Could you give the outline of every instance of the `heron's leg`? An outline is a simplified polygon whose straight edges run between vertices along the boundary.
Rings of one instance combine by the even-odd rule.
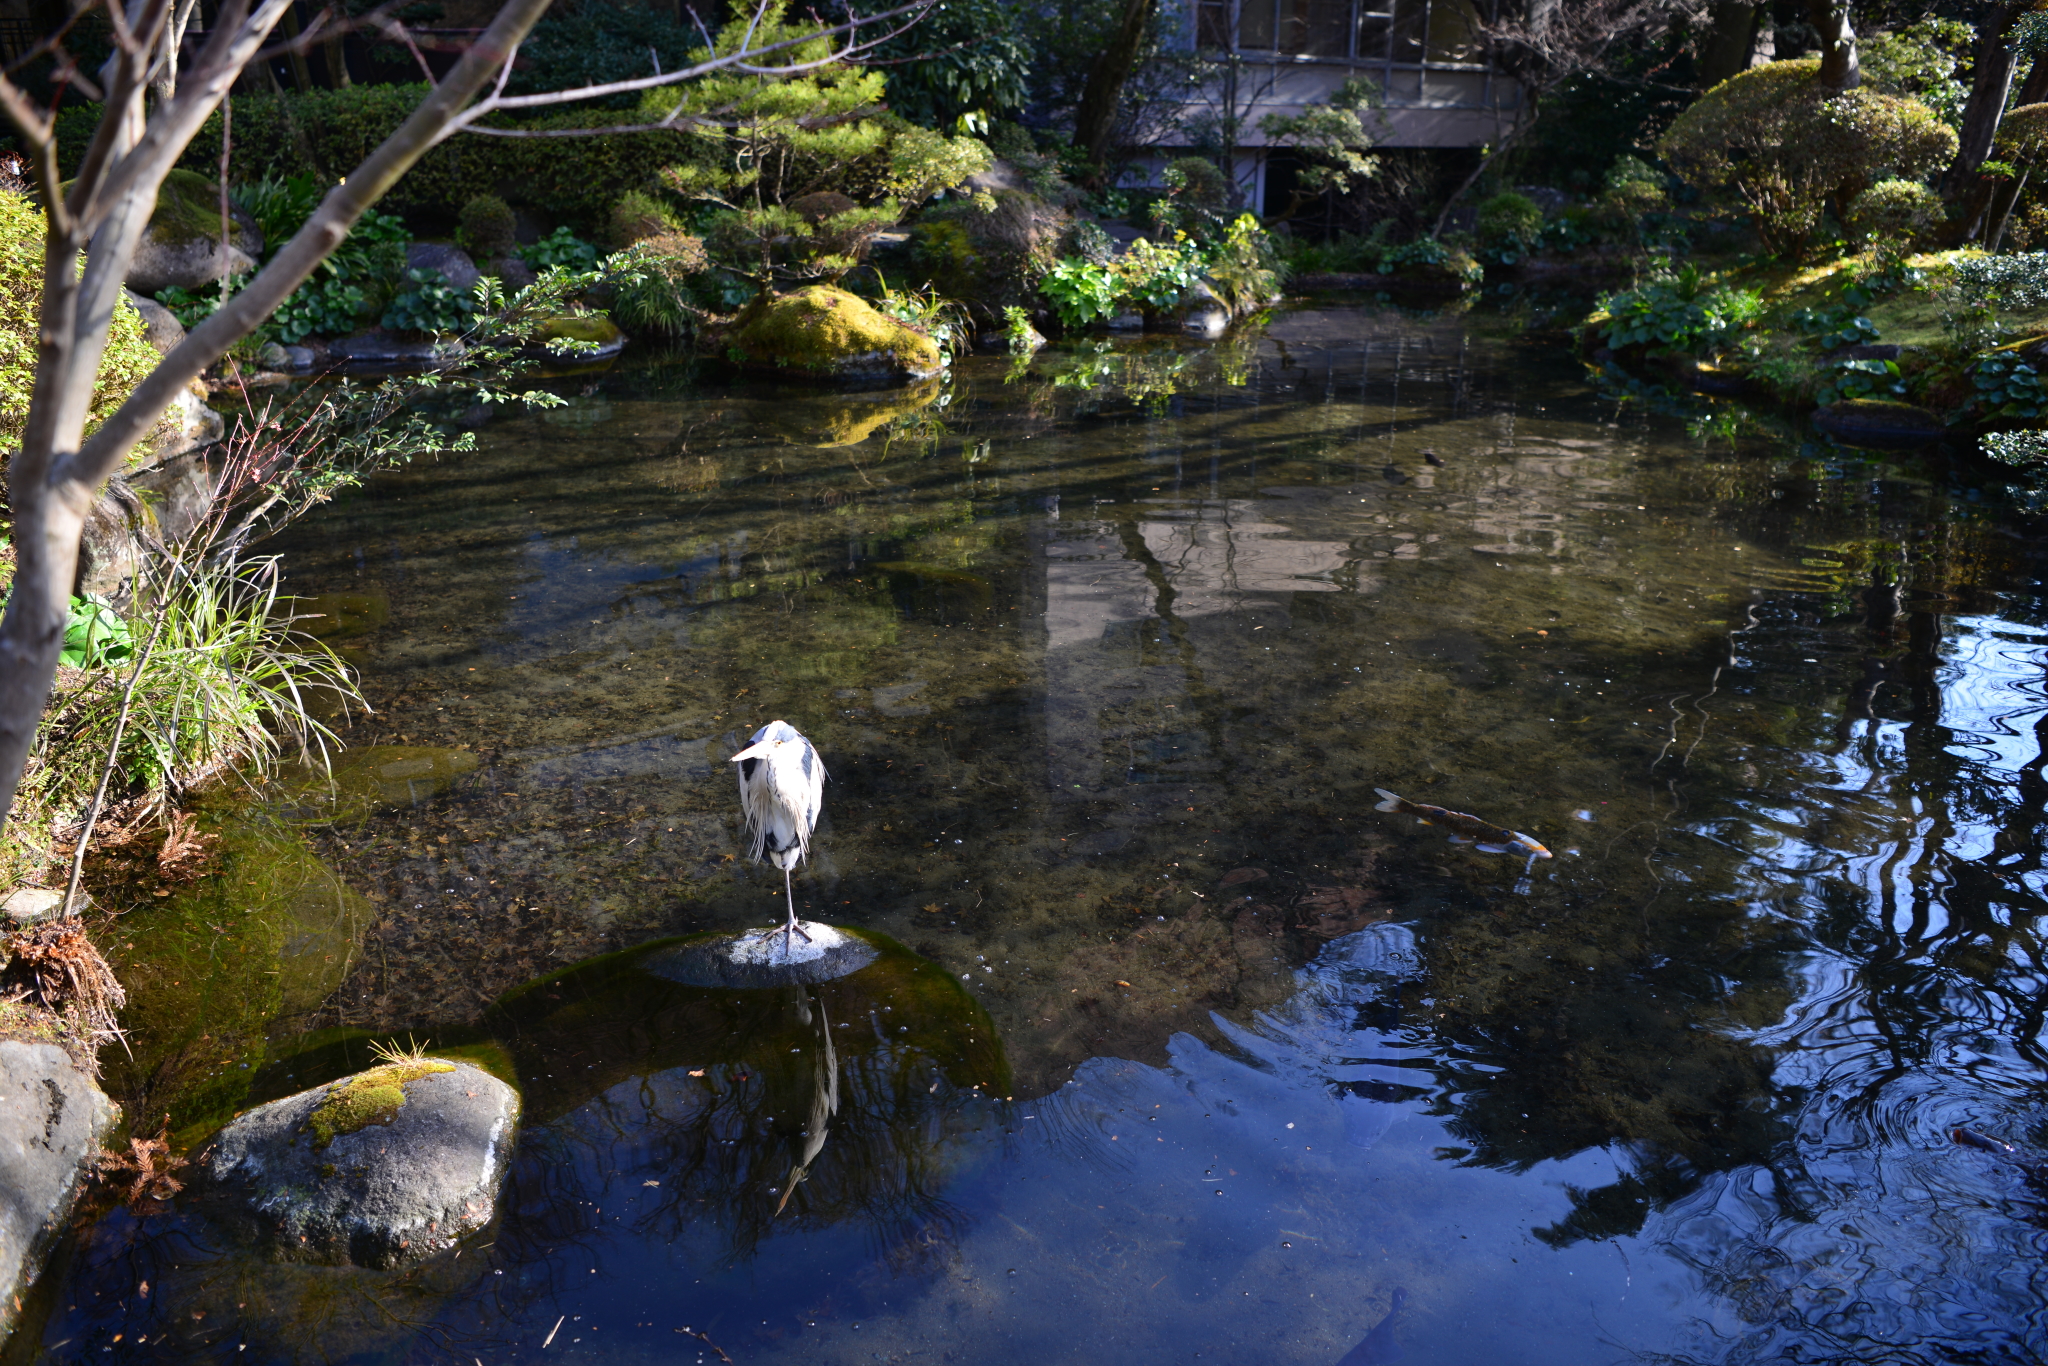
[[[789,942],[789,936],[793,934],[803,937],[807,943],[812,942],[811,938],[801,927],[795,910],[793,898],[792,871],[785,867],[785,887],[788,900],[788,919],[785,928],[785,941],[786,949]]]

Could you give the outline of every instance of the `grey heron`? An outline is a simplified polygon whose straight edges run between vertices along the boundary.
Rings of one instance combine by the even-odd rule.
[[[792,933],[810,940],[795,912],[790,872],[804,858],[821,806],[825,770],[812,742],[785,721],[775,720],[758,730],[747,747],[735,754],[744,822],[751,845],[750,854],[755,862],[772,862],[784,871],[789,920],[784,928],[785,944]]]

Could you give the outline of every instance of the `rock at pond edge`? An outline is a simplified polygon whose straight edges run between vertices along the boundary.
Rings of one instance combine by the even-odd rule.
[[[492,1222],[514,1142],[522,1103],[515,1089],[473,1065],[428,1059],[438,1069],[408,1076],[414,1065],[376,1068],[255,1108],[222,1130],[209,1165],[208,1201],[226,1222],[282,1260],[388,1269],[408,1265],[452,1247],[459,1238]],[[351,1106],[352,1089],[377,1102]],[[385,1094],[392,1090],[403,1099],[394,1105]]]
[[[1898,449],[1930,444],[1942,438],[1948,430],[1941,417],[1932,411],[1909,404],[1869,399],[1848,399],[1817,409],[1813,416],[1813,426],[1846,445]]]
[[[0,1341],[13,1326],[25,1294],[64,1225],[81,1187],[81,1179],[97,1158],[104,1139],[119,1119],[120,1109],[81,1072],[60,1046],[0,1039]]]

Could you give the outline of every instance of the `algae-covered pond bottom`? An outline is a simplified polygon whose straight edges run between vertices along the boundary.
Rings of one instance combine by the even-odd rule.
[[[167,904],[121,922],[143,1021],[121,1094],[194,1139],[231,1111],[362,1066],[366,1041],[410,1035],[465,1049],[521,1082],[528,1122],[495,1228],[409,1273],[266,1265],[236,1250],[186,1198],[106,1215],[72,1238],[6,1360],[820,1362],[2035,1362],[2048,1355],[2048,1106],[2042,1046],[2048,638],[2035,517],[1972,471],[1805,448],[1765,430],[1725,439],[1600,395],[1559,338],[1488,319],[1328,306],[1210,346],[1145,341],[965,362],[944,385],[842,394],[645,364],[576,383],[564,408],[488,422],[473,454],[380,477],[300,524],[283,548],[293,590],[317,599],[376,707],[347,732],[361,756],[333,807],[282,801],[245,863],[297,828],[333,878],[273,939],[233,1037],[179,993],[236,961],[232,928]],[[656,972],[659,939],[773,920],[782,878],[745,862],[727,756],[778,716],[815,740],[832,776],[798,909],[901,945],[843,982],[755,993],[692,989]],[[1528,862],[1375,809],[1381,788],[1528,834],[1555,856]]]

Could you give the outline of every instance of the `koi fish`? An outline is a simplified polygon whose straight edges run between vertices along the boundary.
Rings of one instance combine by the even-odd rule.
[[[1432,805],[1414,802],[1384,789],[1375,788],[1376,793],[1383,799],[1374,809],[1381,812],[1413,815],[1423,824],[1440,825],[1453,832],[1451,837],[1454,842],[1472,842],[1478,851],[1490,853],[1519,853],[1534,859],[1552,858],[1551,852],[1533,837],[1491,824],[1471,815]]]

